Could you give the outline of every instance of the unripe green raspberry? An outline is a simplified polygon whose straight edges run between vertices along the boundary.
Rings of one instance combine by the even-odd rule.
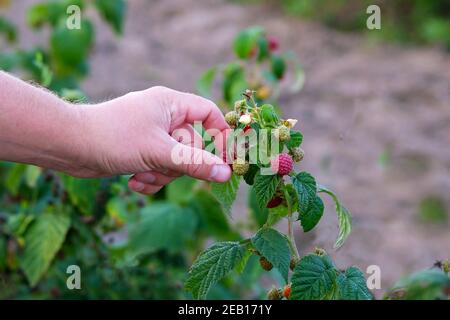
[[[299,161],[303,160],[305,154],[303,150],[303,149],[300,148],[290,149],[289,153],[294,161],[297,162],[301,162]]]
[[[281,300],[283,296],[281,290],[277,288],[273,287],[275,288],[270,289],[267,296],[269,300]]]
[[[244,99],[240,100],[239,100],[235,102],[234,108],[236,112],[244,112],[246,109],[246,100]]]
[[[316,247],[314,251],[315,254],[319,256],[326,256],[327,254],[327,253],[324,249]]]
[[[281,142],[288,141],[290,138],[290,129],[287,127],[283,125],[280,125],[276,130],[276,137],[278,137]]]
[[[233,171],[236,175],[241,176],[246,174],[249,169],[249,164],[248,162],[244,162],[241,160],[235,159],[232,165],[232,167]]]
[[[239,116],[237,112],[235,111],[230,111],[225,115],[225,119],[228,124],[231,128],[235,128],[238,120],[239,120]]]

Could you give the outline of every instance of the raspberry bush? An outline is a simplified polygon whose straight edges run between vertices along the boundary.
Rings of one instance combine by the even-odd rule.
[[[261,268],[267,271],[276,268],[285,282],[284,288],[275,288],[269,291],[268,298],[275,299],[287,298],[294,299],[372,299],[372,295],[366,286],[365,276],[356,266],[340,271],[324,250],[318,249],[313,253],[301,256],[297,249],[294,237],[294,228],[301,227],[305,233],[311,231],[318,224],[324,213],[324,205],[320,195],[325,194],[331,196],[335,203],[339,224],[339,232],[334,247],[338,248],[343,245],[351,230],[351,217],[349,212],[340,202],[335,194],[329,189],[317,183],[315,178],[306,171],[296,172],[293,167],[294,157],[299,163],[303,158],[304,153],[299,149],[303,140],[303,134],[295,128],[297,121],[293,119],[281,119],[271,104],[258,105],[254,98],[255,91],[246,90],[243,95],[244,99],[237,101],[234,110],[227,113],[227,122],[236,129],[229,136],[227,145],[232,163],[233,174],[231,180],[225,184],[211,183],[212,192],[222,205],[225,211],[229,212],[238,191],[241,178],[250,188],[250,193],[254,194],[260,211],[267,210],[267,215],[260,228],[252,237],[236,241],[227,241],[215,243],[199,255],[192,266],[185,285],[195,298],[201,299],[206,298],[210,288],[234,269],[242,270],[252,254],[258,256]],[[276,229],[274,225],[283,220],[287,221],[288,231],[285,235]],[[236,113],[241,116],[237,121]],[[250,125],[250,131],[245,129]],[[249,120],[239,121],[243,118]]]

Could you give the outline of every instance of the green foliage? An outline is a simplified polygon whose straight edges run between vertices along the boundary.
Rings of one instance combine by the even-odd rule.
[[[349,267],[345,272],[340,274],[337,278],[338,294],[339,298],[345,300],[370,300],[374,298],[368,289],[366,284],[366,280],[363,273],[358,268],[354,267]]]
[[[329,256],[319,256],[314,254],[310,254],[302,258],[295,268],[292,278],[291,300],[315,300],[324,299],[329,295],[334,293],[337,271]]]
[[[255,182],[253,187],[255,191],[258,203],[262,208],[266,206],[269,201],[274,195],[277,188],[280,183],[280,175],[267,175],[257,174],[255,178]]]
[[[316,199],[316,193],[317,187],[315,179],[312,175],[306,172],[302,172],[292,178],[292,183],[296,189],[299,201],[298,202],[298,210],[300,214],[300,220],[302,215],[307,213],[310,207]]]
[[[427,269],[416,272],[404,277],[398,281],[390,291],[387,296],[388,299],[401,300],[428,300],[437,299],[441,300],[450,298],[450,276],[442,270],[438,269]]]
[[[0,34],[3,34],[6,40],[10,43],[12,43],[16,41],[17,35],[17,31],[15,27],[11,22],[4,18],[0,16]]]
[[[320,197],[317,196],[316,195],[306,211],[300,214],[300,219],[304,232],[307,232],[311,230],[317,225],[321,218],[323,214],[324,210],[324,206],[323,202]]]
[[[322,192],[330,195],[335,203],[335,207],[338,218],[339,228],[339,233],[336,241],[334,245],[336,249],[341,247],[351,232],[352,226],[351,216],[349,211],[342,205],[335,193],[323,186],[319,186],[318,192]]]
[[[262,228],[253,236],[251,240],[253,245],[259,253],[267,259],[273,266],[277,268],[287,283],[288,280],[289,265],[291,258],[291,253],[287,238],[279,232],[274,229],[270,228]]]
[[[114,31],[118,34],[122,34],[123,30],[124,20],[126,9],[126,4],[125,0],[95,0],[95,4],[99,12],[104,19],[110,24]]]
[[[224,183],[211,183],[211,190],[213,194],[221,204],[224,210],[228,214],[230,214],[232,205],[236,197],[240,181],[240,176],[233,174],[231,178],[228,182]]]
[[[63,243],[67,232],[70,226],[70,218],[65,212],[58,212],[57,207],[47,212],[46,212],[36,218],[25,235],[25,249],[23,255],[20,260],[20,264],[31,286],[35,286],[48,268],[51,262]]]
[[[211,287],[231,271],[238,263],[242,258],[244,254],[242,245],[238,242],[219,242],[210,247],[198,256],[191,269],[185,285],[186,289],[192,292],[195,299],[205,299]]]
[[[188,240],[193,237],[197,222],[194,214],[189,208],[182,208],[170,203],[156,203],[141,210],[137,218],[129,224],[129,253],[134,256],[142,254],[152,253],[158,250],[165,249],[173,252],[186,246]]]

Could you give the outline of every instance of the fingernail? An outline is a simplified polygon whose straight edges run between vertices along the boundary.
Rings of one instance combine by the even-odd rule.
[[[223,182],[227,181],[230,177],[231,173],[230,167],[227,165],[214,165],[211,170],[210,177],[211,180],[219,182]]]
[[[155,182],[156,178],[153,174],[149,173],[144,173],[139,176],[139,181],[143,183],[149,184],[153,184],[151,183]]]
[[[145,184],[141,182],[135,180],[133,184],[132,183],[132,188],[133,190],[138,192],[142,191],[145,187]]]

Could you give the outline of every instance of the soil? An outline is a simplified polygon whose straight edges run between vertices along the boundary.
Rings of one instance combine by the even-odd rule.
[[[435,260],[450,258],[450,229],[448,223],[436,225],[425,224],[418,219],[418,207],[421,200],[430,195],[440,197],[450,209],[450,56],[438,48],[403,47],[375,42],[364,36],[333,31],[318,24],[284,16],[277,8],[265,6],[241,6],[225,0],[202,1],[196,0],[135,0],[130,2],[124,37],[118,39],[101,22],[97,23],[97,43],[92,58],[90,78],[84,83],[84,88],[93,101],[100,101],[155,85],[165,85],[179,90],[194,91],[195,81],[205,68],[234,59],[229,46],[237,30],[252,25],[262,25],[271,34],[280,39],[282,48],[292,49],[300,58],[306,71],[306,85],[300,93],[283,96],[281,104],[287,116],[299,119],[298,127],[305,135],[303,147],[307,154],[299,169],[313,173],[321,183],[336,191],[353,214],[353,232],[342,249],[337,252],[331,249],[338,231],[333,205],[327,198],[325,217],[314,231],[304,234],[299,231],[296,237],[298,246],[304,254],[316,246],[325,248],[335,259],[338,266],[356,265],[365,270],[368,265],[378,265],[381,269],[381,290],[373,290],[378,299],[402,274],[433,265]],[[24,8],[33,1],[15,1],[9,15],[23,25]],[[235,208],[235,220],[246,217],[245,195],[241,194]],[[24,29],[22,43],[27,46],[42,40],[46,33],[37,36]]]

